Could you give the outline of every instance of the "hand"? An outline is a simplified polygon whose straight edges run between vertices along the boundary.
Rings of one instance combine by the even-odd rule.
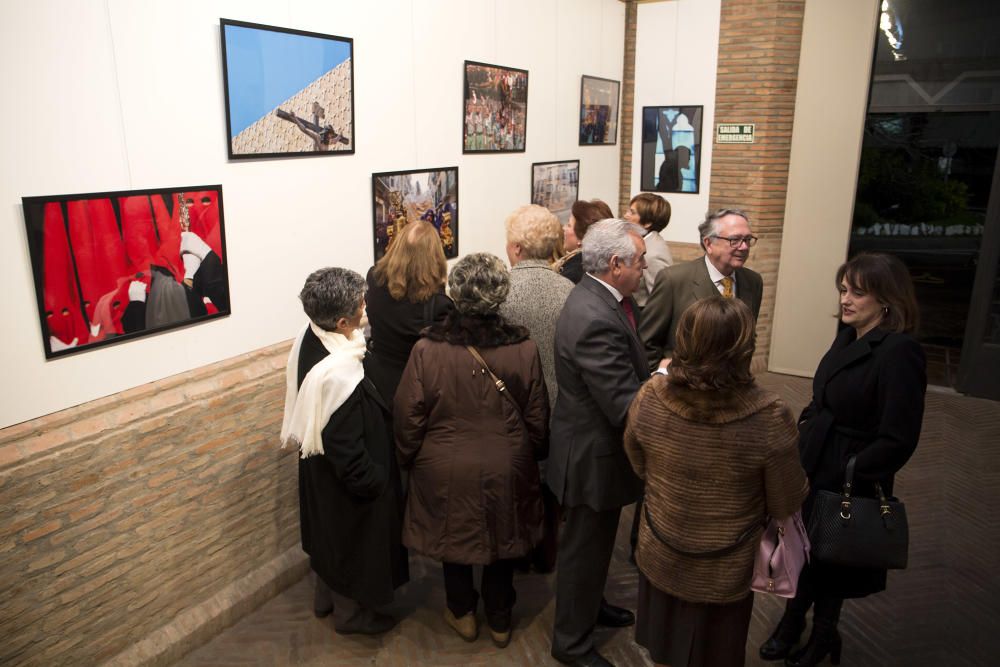
[[[128,290],[129,301],[133,301],[146,302],[146,285],[143,281],[134,280],[130,282]]]
[[[659,364],[657,368],[667,370],[671,362],[671,358],[663,358]]]
[[[191,254],[197,257],[201,261],[207,256],[211,249],[195,232],[185,231],[181,233],[181,240],[180,251],[182,256],[186,254]]]

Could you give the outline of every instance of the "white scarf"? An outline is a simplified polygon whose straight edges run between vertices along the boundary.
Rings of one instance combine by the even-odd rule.
[[[349,398],[364,376],[363,359],[366,349],[364,336],[360,330],[354,330],[349,338],[339,333],[325,331],[310,321],[297,337],[289,355],[286,371],[286,394],[284,416],[280,439],[283,447],[290,443],[298,447],[302,458],[324,453],[322,438],[322,431],[335,411]],[[298,361],[302,342],[307,328],[311,328],[329,354],[310,369],[301,385],[297,388]]]

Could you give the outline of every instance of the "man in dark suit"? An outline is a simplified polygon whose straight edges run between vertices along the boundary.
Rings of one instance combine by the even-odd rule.
[[[552,420],[547,483],[564,508],[565,525],[561,536],[557,564],[556,608],[551,655],[565,664],[599,667],[611,665],[595,650],[592,637],[594,625],[622,627],[635,623],[633,614],[627,610],[609,605],[602,597],[622,507],[639,499],[642,482],[635,476],[623,450],[622,439],[627,409],[648,372],[636,325],[637,308],[631,296],[640,283],[645,266],[644,228],[621,220],[604,220],[591,225],[581,245],[585,275],[568,296],[555,328],[555,368],[559,389]]]
[[[639,330],[640,337],[644,342],[650,371],[654,370],[673,354],[677,322],[686,308],[699,299],[718,294],[743,300],[750,308],[756,320],[761,306],[763,283],[760,275],[744,266],[757,237],[753,236],[747,214],[737,209],[720,209],[707,215],[699,227],[701,244],[705,252],[704,257],[667,267],[658,273],[643,312],[643,318]]]

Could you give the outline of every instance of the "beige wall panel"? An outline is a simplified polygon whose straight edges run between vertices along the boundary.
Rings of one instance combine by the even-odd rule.
[[[846,258],[867,100],[878,7],[872,0],[808,1],[805,10],[783,236],[780,260],[769,370],[810,377],[835,335],[837,299],[833,284],[836,269]]]

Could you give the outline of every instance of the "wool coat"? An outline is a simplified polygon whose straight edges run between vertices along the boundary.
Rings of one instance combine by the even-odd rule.
[[[630,408],[624,442],[625,450],[636,472],[646,483],[636,559],[639,568],[656,588],[688,602],[722,604],[744,599],[750,590],[754,560],[765,517],[785,518],[798,510],[809,489],[796,452],[797,433],[793,416],[778,396],[753,384],[728,390],[702,391],[671,385],[665,376],[656,375],[643,386]],[[715,551],[734,544],[751,530],[735,550],[719,557],[701,558],[680,555],[660,541],[662,537],[674,548],[689,552]]]
[[[525,327],[538,348],[549,399],[550,406],[554,405],[557,393],[557,381],[555,376],[553,347],[556,323],[563,306],[573,287],[573,283],[550,268],[548,261],[528,259],[519,262],[511,269],[509,294],[500,311],[504,318],[512,324]]]
[[[525,329],[506,324],[499,316],[467,317],[454,312],[442,323],[430,328],[414,347],[397,390],[393,415],[397,452],[401,465],[410,472],[402,541],[413,550],[439,561],[464,564],[484,564],[525,555],[542,538],[542,505],[537,461],[547,455],[549,407],[538,350]],[[475,346],[492,371],[506,384],[505,393],[514,399],[522,415],[499,390],[489,375],[465,346]]]
[[[684,310],[697,300],[720,294],[712,280],[705,263],[705,257],[701,256],[691,261],[673,265],[662,270],[657,274],[649,297],[643,310],[639,333],[646,349],[647,359],[650,370],[654,370],[662,359],[671,356],[676,343],[676,326]],[[756,320],[758,316],[762,301],[763,282],[761,276],[748,268],[742,267],[735,270],[735,296],[747,304]]]
[[[876,498],[874,483],[879,482],[887,496],[892,494],[895,473],[907,462],[917,446],[921,429],[927,381],[925,354],[913,335],[876,328],[858,340],[854,328],[843,327],[819,365],[813,380],[813,398],[800,417],[800,456],[811,483],[812,492],[803,509],[803,518],[808,524],[815,493],[821,490],[842,491],[847,462],[852,455],[857,455],[853,495]],[[816,562],[810,564],[818,595],[847,598],[860,597],[883,590],[886,583],[886,570],[838,567]]]
[[[394,589],[409,580],[407,556],[400,539],[402,508],[399,472],[394,458],[386,406],[366,375],[346,401],[335,411],[322,431],[323,454],[299,460],[300,527],[303,550],[309,555],[311,567],[331,589],[370,608],[392,602]],[[311,329],[307,329],[302,341],[298,362],[298,382],[300,386],[309,370],[329,353]]]
[[[413,346],[419,338],[421,330],[443,319],[454,308],[451,299],[442,291],[433,295],[426,301],[419,303],[394,299],[385,285],[379,285],[374,277],[374,266],[367,274],[366,310],[371,330],[369,345],[372,356],[370,366],[372,380],[389,406],[391,413],[393,397]]]

